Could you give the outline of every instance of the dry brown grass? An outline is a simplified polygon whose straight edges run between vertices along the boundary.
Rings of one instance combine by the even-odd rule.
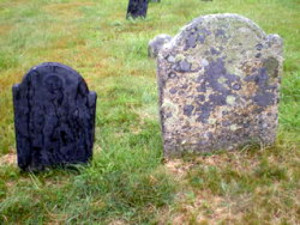
[[[16,152],[15,154],[13,150],[12,152],[14,153],[9,153],[4,155],[0,157],[0,166],[7,165],[5,166],[9,165],[16,166],[17,164],[17,157]]]

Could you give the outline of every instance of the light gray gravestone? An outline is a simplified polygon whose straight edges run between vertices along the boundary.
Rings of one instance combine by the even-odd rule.
[[[156,58],[160,50],[163,46],[165,44],[169,42],[172,38],[170,35],[164,34],[159,34],[161,35],[157,35],[156,37],[149,41],[148,46],[148,56],[151,58]]]
[[[274,142],[276,135],[276,129],[278,121],[278,109],[280,78],[282,71],[283,53],[283,40],[277,35],[267,35],[257,25],[247,18],[234,14],[215,14],[197,18],[183,28],[181,32],[162,48],[158,55],[158,68],[157,72],[159,88],[160,108],[165,157],[181,154],[187,152],[204,152],[216,150],[232,150],[249,143],[257,142],[265,144],[270,144]]]

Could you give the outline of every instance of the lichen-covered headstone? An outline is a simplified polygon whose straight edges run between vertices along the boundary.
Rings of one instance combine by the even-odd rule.
[[[18,164],[21,169],[26,170],[38,170],[48,166],[81,163],[87,163],[91,157],[94,139],[96,96],[96,92],[89,92],[87,85],[81,76],[74,70],[67,66],[57,63],[43,63],[31,69],[24,77],[22,83],[18,84],[13,87],[13,95],[15,119],[15,125],[17,144]]]
[[[163,46],[165,44],[169,42],[173,38],[169,35],[165,34],[159,34],[161,35],[157,35],[156,37],[149,41],[148,46],[148,56],[151,58],[156,58],[160,50]]]
[[[148,0],[129,0],[127,11],[126,19],[127,18],[136,18],[141,17],[145,18],[147,13],[148,5]]]
[[[184,152],[202,152],[222,149],[231,150],[248,143],[257,142],[267,144],[275,142],[278,112],[277,108],[278,102],[278,92],[283,59],[282,54],[283,45],[282,40],[278,35],[267,35],[256,25],[250,20],[241,16],[233,14],[216,14],[199,17],[183,28],[181,32],[162,48],[158,56],[158,77],[160,97],[160,108],[165,156],[178,155]]]

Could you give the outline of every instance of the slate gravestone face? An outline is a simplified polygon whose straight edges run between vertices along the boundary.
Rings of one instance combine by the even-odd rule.
[[[278,90],[280,83],[280,76],[282,69],[282,39],[277,35],[266,35],[260,28],[247,18],[233,14],[217,14],[199,17],[183,28],[181,32],[162,48],[158,56],[158,77],[160,97],[160,106],[165,156],[176,155],[189,151],[194,152],[199,152],[223,149],[230,150],[250,142],[257,142],[269,144],[275,141],[277,121]]]
[[[96,101],[96,93],[90,92],[83,78],[74,70],[64,65],[57,63],[44,63],[40,65],[32,68],[25,76],[21,84],[18,84],[13,87],[13,93],[15,120],[15,126],[17,143],[18,163],[19,167],[24,170],[41,169],[46,166],[57,165],[61,165],[71,163],[86,163],[91,157],[94,138],[95,115]]]
[[[128,8],[127,11],[127,15],[126,17],[127,19],[131,17],[132,18],[143,17],[145,18],[147,13],[148,5],[148,0],[129,0]]]

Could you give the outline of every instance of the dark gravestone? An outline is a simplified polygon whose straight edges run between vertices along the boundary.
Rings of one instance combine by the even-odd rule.
[[[94,139],[96,96],[96,92],[89,92],[87,85],[79,73],[67,66],[57,63],[43,63],[31,69],[25,76],[21,84],[17,84],[13,88],[14,111],[15,117],[15,126],[17,143],[18,163],[19,167],[24,170],[40,170],[47,166],[80,163],[84,163],[88,162],[92,155],[92,150]]]
[[[148,4],[148,0],[129,0],[128,8],[127,11],[127,15],[126,17],[127,19],[131,17],[131,18],[144,17],[145,19],[147,12]]]

